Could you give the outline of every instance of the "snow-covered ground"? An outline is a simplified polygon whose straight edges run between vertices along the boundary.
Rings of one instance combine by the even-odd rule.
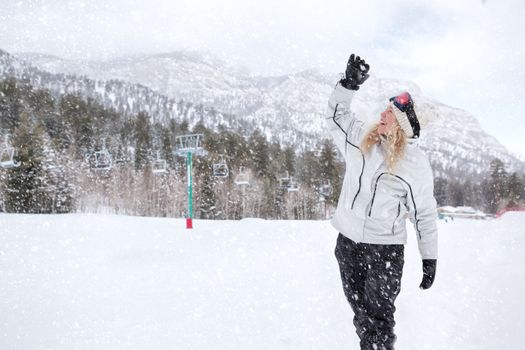
[[[333,251],[337,234],[327,221],[267,221],[256,219],[237,221],[195,221],[195,230],[186,230],[182,219],[143,218],[105,215],[0,215],[0,349],[320,349],[324,350],[358,349],[358,342],[352,323],[352,313],[344,297]],[[421,264],[413,231],[406,249],[406,260],[401,293],[397,300],[397,349],[468,350],[494,349],[516,350],[525,348],[525,213],[508,213],[498,220],[440,222],[440,255],[436,282],[429,291],[418,290],[421,274]]]

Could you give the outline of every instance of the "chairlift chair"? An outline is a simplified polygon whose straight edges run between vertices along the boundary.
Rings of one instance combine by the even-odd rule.
[[[114,163],[118,165],[122,165],[126,163],[126,159],[123,157],[120,156],[115,159]]]
[[[2,149],[0,157],[0,167],[4,168],[5,169],[10,169],[18,167],[20,164],[19,162],[15,162],[14,158],[15,150],[13,147],[7,147]]]
[[[327,180],[322,183],[319,188],[319,194],[324,197],[327,197],[331,195],[332,191],[332,187],[330,181]]]
[[[299,188],[297,181],[293,180],[293,178],[290,178],[290,180],[288,188],[287,187],[288,192],[296,192],[300,189]]]
[[[106,171],[111,169],[112,167],[112,158],[108,151],[106,150],[101,150],[93,153],[90,158],[90,165],[93,170],[98,171]]]
[[[8,139],[9,135],[5,135],[5,138],[4,145],[2,145],[0,155],[0,167],[4,168],[5,169],[11,169],[20,166],[20,162],[16,162],[14,159],[15,155],[15,148],[9,144]]]
[[[286,189],[290,188],[291,180],[288,171],[286,171],[286,174],[280,177],[279,180],[279,188],[282,189]]]
[[[235,184],[238,185],[248,185],[250,184],[249,179],[249,175],[246,171],[245,173],[244,167],[240,167],[239,172],[236,177],[235,180]]]
[[[159,174],[166,173],[167,171],[167,164],[166,160],[162,159],[158,160],[155,160],[153,166],[153,170],[151,171],[155,174]]]
[[[105,141],[102,142],[102,148],[98,151],[93,152],[91,156],[89,157],[89,161],[91,169],[98,172],[107,171],[111,170],[113,164],[113,160],[111,155],[106,148]]]
[[[129,160],[129,159],[126,152],[120,147],[119,148],[116,155],[113,160],[113,163],[116,165],[122,165],[126,164]]]
[[[217,163],[213,164],[213,177],[218,177],[222,178],[224,177],[228,177],[229,173],[229,169],[227,163],[225,162],[223,157],[221,157],[221,160]]]
[[[154,161],[153,164],[153,168],[152,172],[155,174],[159,174],[166,173],[167,171],[167,163],[165,159],[160,158],[160,154],[157,150],[157,157]]]

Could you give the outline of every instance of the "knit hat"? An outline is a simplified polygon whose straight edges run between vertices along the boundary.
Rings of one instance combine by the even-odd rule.
[[[419,138],[421,126],[415,111],[415,106],[410,94],[408,92],[404,92],[399,95],[393,97],[389,99],[390,105],[399,124],[402,129],[406,134],[410,138]]]

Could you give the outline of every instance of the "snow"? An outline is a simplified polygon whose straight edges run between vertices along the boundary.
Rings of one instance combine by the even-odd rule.
[[[37,89],[48,89],[53,93],[76,92],[85,97],[90,97],[126,116],[133,116],[142,111],[148,112],[154,122],[167,124],[170,119],[190,121],[190,128],[202,118],[205,125],[215,131],[220,124],[234,128],[242,127],[248,135],[256,128],[262,131],[269,141],[274,136],[289,145],[297,145],[309,140],[317,140],[327,135],[324,118],[328,98],[339,75],[326,75],[315,69],[274,77],[254,76],[235,66],[208,55],[196,52],[179,51],[165,54],[91,61],[79,60],[66,60],[53,56],[29,53],[13,55],[0,51],[0,64],[9,68],[0,77],[14,76],[30,82]],[[381,77],[372,75],[353,100],[352,109],[359,118],[370,121],[377,121],[389,98],[403,91],[411,91],[420,110],[431,122],[423,129],[420,144],[432,163],[435,177],[464,179],[466,175],[473,175],[479,182],[479,176],[490,169],[490,163],[495,157],[503,161],[509,173],[525,171],[525,163],[507,150],[499,141],[484,130],[475,116],[464,110],[446,105],[425,96],[418,85],[410,81]],[[200,105],[214,109],[214,113],[200,112]],[[308,141],[306,147],[315,147],[315,142]]]
[[[88,214],[44,215],[0,214],[0,349],[358,349],[358,342],[352,323],[352,313],[343,294],[337,263],[333,254],[337,234],[327,221],[269,221],[258,219],[246,219],[239,221],[194,221],[195,230],[184,230],[184,219],[148,218]],[[522,335],[525,331],[523,292],[525,288],[525,214],[509,212],[499,219],[474,221],[459,219],[447,223],[439,221],[440,253],[436,281],[431,289],[424,291],[418,289],[421,278],[421,265],[413,230],[405,251],[405,264],[401,292],[396,302],[397,349],[473,349],[522,349]]]

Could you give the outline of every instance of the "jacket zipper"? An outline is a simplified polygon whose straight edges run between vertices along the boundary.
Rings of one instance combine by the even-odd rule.
[[[370,218],[371,214],[373,205],[377,188],[378,182],[381,176],[388,173],[381,173],[377,178],[375,184],[373,195],[370,206],[368,215]]]
[[[365,162],[365,158],[363,153],[361,151],[362,157],[362,166],[361,173],[359,177],[359,186],[357,191],[352,202],[351,209],[353,209],[355,202],[359,193],[360,193],[362,176],[364,171]]]
[[[398,202],[398,207],[397,214],[393,222],[392,227],[392,235],[396,234],[395,233],[395,224],[400,214],[400,202]]]

